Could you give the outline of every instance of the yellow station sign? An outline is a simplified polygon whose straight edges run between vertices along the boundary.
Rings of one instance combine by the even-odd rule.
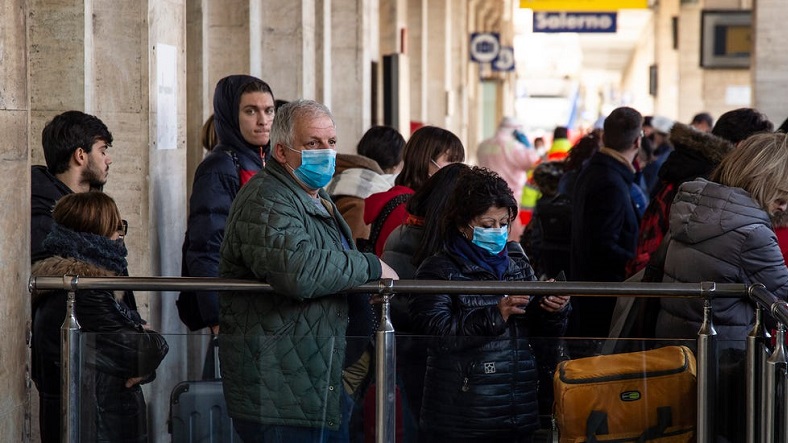
[[[520,8],[528,8],[537,11],[595,12],[602,11],[615,11],[621,9],[643,9],[648,8],[648,0],[520,0]]]

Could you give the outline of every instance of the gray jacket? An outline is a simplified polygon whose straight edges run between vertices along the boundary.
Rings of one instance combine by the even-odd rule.
[[[761,283],[778,298],[785,299],[788,294],[788,272],[767,212],[744,189],[728,187],[701,179],[682,184],[673,203],[670,214],[671,241],[668,248],[665,265],[665,282],[694,282],[711,281],[719,283]],[[702,301],[698,299],[662,299],[656,332],[658,337],[681,338],[696,338],[702,320]],[[713,299],[713,321],[720,340],[743,340],[751,328],[754,312],[752,304],[745,299]]]

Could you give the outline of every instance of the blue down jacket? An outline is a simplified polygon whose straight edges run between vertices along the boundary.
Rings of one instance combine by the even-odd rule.
[[[553,315],[539,307],[539,297],[532,297],[526,315],[513,316],[505,323],[497,305],[502,296],[458,295],[415,295],[411,299],[409,309],[418,332],[436,337],[429,348],[423,401],[420,422],[421,428],[447,439],[499,439],[530,435],[538,426],[538,365],[531,341],[532,337],[558,337],[564,334],[569,307]],[[475,264],[466,262],[445,250],[423,261],[417,272],[416,279],[465,281],[496,280],[493,275]],[[532,281],[536,279],[532,268],[526,259],[512,257],[502,281]]]

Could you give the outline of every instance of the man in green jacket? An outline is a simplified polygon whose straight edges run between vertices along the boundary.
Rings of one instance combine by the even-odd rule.
[[[221,250],[220,275],[226,278],[253,278],[269,283],[274,293],[228,292],[220,296],[220,352],[225,398],[236,429],[245,442],[296,441],[310,442],[347,441],[349,418],[352,401],[343,382],[344,369],[356,362],[361,355],[346,346],[346,337],[371,334],[373,321],[372,306],[363,297],[342,293],[347,289],[379,278],[397,278],[396,273],[373,254],[356,251],[350,230],[323,188],[333,176],[336,156],[336,126],[330,111],[323,105],[313,101],[300,100],[288,103],[278,110],[271,131],[272,161],[240,190],[230,210]]]

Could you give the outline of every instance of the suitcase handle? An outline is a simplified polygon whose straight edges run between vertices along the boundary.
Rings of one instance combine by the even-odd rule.
[[[665,432],[672,424],[672,411],[670,406],[657,407],[658,420],[658,424],[647,429],[641,434],[637,440],[638,443],[644,443],[649,440],[653,440],[665,436]],[[593,410],[589,415],[586,425],[586,439],[587,443],[600,443],[595,436],[608,434],[607,412]]]

